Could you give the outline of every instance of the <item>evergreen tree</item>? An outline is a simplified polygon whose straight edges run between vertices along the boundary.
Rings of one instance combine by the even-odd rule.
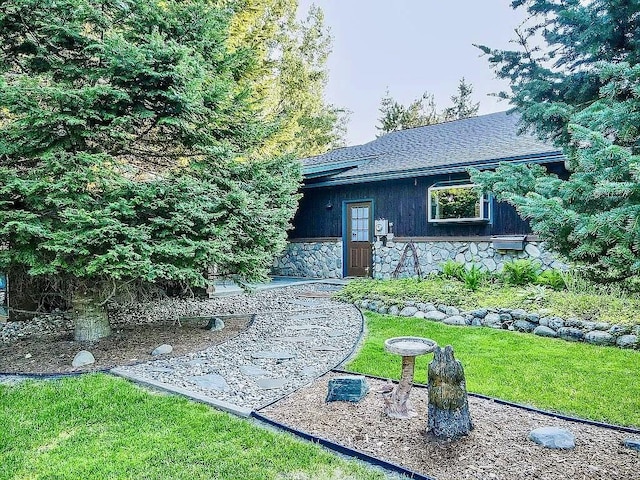
[[[473,172],[473,179],[515,206],[523,216],[530,219],[534,231],[566,258],[584,266],[594,279],[601,281],[624,281],[630,285],[636,283],[640,267],[640,176],[638,150],[640,143],[640,44],[640,3],[626,0],[596,0],[589,2],[562,0],[517,0],[512,3],[513,8],[526,7],[533,24],[519,35],[520,51],[501,51],[483,47],[499,77],[509,79],[511,83],[510,101],[522,115],[523,128],[532,130],[561,147],[567,157],[568,180],[549,175],[541,166],[503,165],[494,172]],[[530,47],[530,36],[540,34],[548,45],[544,49]]]
[[[253,64],[245,48],[228,52],[228,14],[207,0],[148,2],[144,0],[113,2],[106,0],[10,0],[0,4],[0,235],[9,248],[0,250],[0,268],[25,268],[30,275],[64,277],[72,283],[74,310],[81,313],[77,331],[84,340],[109,334],[103,303],[120,285],[167,280],[204,286],[206,267],[216,265],[220,271],[250,279],[262,278],[285,241],[285,231],[297,204],[298,166],[288,159],[252,160],[276,127],[261,120],[263,112],[256,110],[242,78]]]
[[[254,55],[254,63],[244,79],[253,91],[253,98],[261,107],[266,119],[279,123],[278,127],[263,144],[261,153],[269,155],[291,153],[300,158],[319,154],[343,145],[348,117],[347,111],[325,102],[324,93],[328,79],[326,63],[331,50],[332,40],[324,23],[324,17],[321,9],[313,6],[304,20],[296,19],[298,0],[221,0],[222,4],[230,7],[234,13],[231,23],[229,45],[232,51],[237,48],[250,48]]]
[[[479,103],[472,103],[471,95],[473,91],[472,85],[466,83],[464,77],[460,80],[458,87],[458,95],[451,96],[452,106],[445,109],[443,113],[443,119],[448,121],[461,119],[476,116],[479,109]]]
[[[391,132],[416,127],[435,124],[441,121],[441,117],[438,113],[433,95],[426,92],[420,98],[413,101],[407,106],[401,104],[394,100],[387,88],[385,95],[381,100],[381,105],[379,110],[381,115],[379,119],[380,125],[376,127],[381,135]]]

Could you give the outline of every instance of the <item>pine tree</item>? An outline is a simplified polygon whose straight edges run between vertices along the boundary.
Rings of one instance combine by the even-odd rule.
[[[461,119],[476,116],[479,109],[479,103],[472,103],[471,96],[473,89],[472,85],[466,83],[464,77],[459,81],[458,90],[458,95],[453,95],[451,98],[453,105],[445,109],[443,113],[443,119],[448,121]]]
[[[85,330],[86,339],[110,333],[102,305],[120,285],[168,280],[199,286],[206,285],[205,268],[216,264],[220,271],[249,279],[263,278],[275,254],[285,245],[285,231],[296,207],[299,167],[287,158],[251,160],[275,128],[254,107],[243,77],[253,63],[245,49],[228,52],[228,14],[207,0],[148,2],[144,0],[113,2],[102,0],[14,0],[0,4],[0,179],[0,236],[9,248],[0,250],[0,268],[25,268],[30,275],[64,277],[73,285],[74,310],[82,313],[76,333]]]
[[[413,101],[407,106],[402,105],[392,98],[388,88],[385,95],[381,100],[381,104],[379,111],[381,115],[379,119],[380,125],[376,127],[381,135],[391,132],[411,128],[435,124],[441,121],[441,116],[438,114],[434,96],[426,92],[419,98]]]
[[[640,3],[620,0],[595,0],[591,2],[539,0],[520,0],[513,2],[514,8],[526,6],[533,25],[519,35],[520,51],[501,51],[483,47],[499,77],[509,79],[511,84],[510,100],[522,116],[522,128],[531,130],[562,148],[567,158],[568,178],[562,179],[547,173],[541,166],[503,165],[494,172],[473,172],[473,179],[515,206],[523,217],[530,219],[533,230],[567,259],[581,265],[597,281],[623,281],[631,287],[637,287],[640,267],[640,168],[638,147],[640,143]],[[530,37],[537,34],[542,35],[547,48],[530,48]]]

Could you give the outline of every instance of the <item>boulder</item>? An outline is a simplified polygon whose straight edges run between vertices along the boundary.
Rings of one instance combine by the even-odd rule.
[[[522,309],[515,309],[511,311],[511,316],[512,316],[514,320],[522,320],[526,319],[527,315],[526,311]]]
[[[171,353],[173,349],[171,345],[167,344],[162,344],[154,349],[151,353],[151,355],[156,356],[167,354]]]
[[[609,323],[605,322],[596,322],[594,327],[594,331],[595,330],[607,331],[610,327],[611,326]]]
[[[399,315],[404,317],[408,317],[412,316],[418,311],[417,307],[413,306],[407,306],[400,311]]]
[[[533,323],[539,323],[540,321],[540,315],[536,313],[530,313],[526,315],[526,320]]]
[[[548,319],[547,326],[555,330],[557,330],[560,328],[565,326],[564,320],[562,318],[558,317],[552,317]]]
[[[629,334],[631,331],[630,327],[623,325],[613,325],[608,331],[610,334],[616,336],[616,337]]]
[[[416,307],[421,311],[426,312],[436,310],[436,309],[434,305],[430,303],[416,303]]]
[[[514,329],[518,331],[525,332],[529,333],[534,331],[537,327],[537,325],[533,323],[523,319],[517,319],[513,324]]]
[[[95,359],[92,353],[86,350],[82,350],[75,355],[71,365],[76,368],[77,368],[95,363]]]
[[[392,305],[388,310],[388,314],[391,315],[397,316],[399,313],[399,307],[395,305]]]
[[[329,380],[328,385],[328,393],[326,398],[326,402],[340,401],[359,402],[367,393],[369,389],[368,385],[364,376],[345,376],[343,377],[337,377]]]
[[[487,309],[476,309],[469,312],[473,317],[478,318],[484,318],[489,313]]]
[[[467,324],[465,318],[459,315],[453,315],[448,317],[443,320],[443,323],[449,325],[460,325],[464,326]]]
[[[488,327],[501,329],[502,327],[502,321],[499,314],[493,313],[488,313],[482,320],[482,325]]]
[[[594,330],[589,332],[585,335],[585,341],[588,343],[598,345],[615,345],[616,339],[615,337],[607,332],[598,330]]]
[[[578,342],[584,340],[584,333],[581,329],[573,327],[562,327],[557,329],[558,337],[568,341],[573,341]]]
[[[428,320],[440,321],[444,320],[447,316],[446,314],[437,310],[432,311],[426,312],[424,318]]]
[[[573,449],[575,446],[575,437],[570,431],[555,427],[542,427],[531,431],[529,435],[530,440],[544,447],[552,449]]]
[[[638,336],[634,335],[623,335],[619,337],[618,337],[616,341],[616,345],[621,348],[635,348],[638,342]]]
[[[419,310],[413,315],[415,318],[424,319],[425,317],[425,312]]]
[[[472,322],[471,320],[471,325],[474,326],[482,326],[482,319],[477,317],[473,317]]]
[[[452,316],[456,315],[456,316],[460,314],[460,312],[458,308],[452,306],[448,306],[446,307],[445,308],[445,313],[448,315]]]
[[[546,337],[554,338],[558,336],[557,335],[556,331],[547,326],[539,325],[533,331],[534,334],[539,336]]]

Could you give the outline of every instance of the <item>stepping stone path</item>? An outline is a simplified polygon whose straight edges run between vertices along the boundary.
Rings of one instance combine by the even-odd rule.
[[[255,380],[256,384],[261,388],[266,390],[271,389],[276,389],[284,387],[287,383],[287,379],[281,378],[260,378]]]
[[[269,375],[269,372],[256,366],[252,365],[244,365],[240,367],[240,371],[245,375],[250,376],[264,376]]]
[[[255,359],[264,359],[285,360],[295,358],[295,354],[285,351],[259,351],[251,354],[251,357]]]
[[[225,379],[220,375],[215,373],[198,376],[191,376],[187,377],[188,380],[203,388],[226,392],[230,390],[230,388]]]
[[[240,315],[255,315],[254,320],[246,329],[224,343],[211,346],[201,351],[170,357],[161,357],[145,363],[120,368],[115,372],[144,381],[150,381],[176,391],[190,391],[195,394],[249,409],[257,409],[273,402],[309,383],[310,379],[321,375],[340,364],[348,357],[359,340],[363,326],[362,314],[352,305],[325,299],[300,299],[297,295],[314,292],[318,285],[308,284],[293,287],[261,291],[254,294],[212,299],[206,302],[200,315],[213,317],[227,314]]]

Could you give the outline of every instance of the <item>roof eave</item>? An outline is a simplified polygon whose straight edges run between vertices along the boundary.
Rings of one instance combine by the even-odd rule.
[[[540,164],[560,162],[566,160],[561,151],[553,151],[544,153],[488,160],[483,160],[476,162],[467,162],[462,164],[450,165],[438,167],[424,167],[415,169],[384,172],[370,174],[356,175],[344,178],[332,179],[307,185],[302,185],[305,189],[362,183],[418,177],[433,176],[443,174],[458,173],[465,172],[467,168],[472,167],[480,169],[490,169],[498,167],[500,163],[531,163]]]

